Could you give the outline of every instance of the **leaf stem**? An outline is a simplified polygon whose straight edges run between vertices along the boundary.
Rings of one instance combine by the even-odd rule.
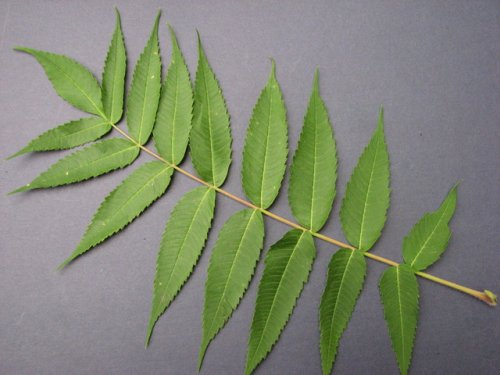
[[[296,223],[262,208],[219,187],[215,186],[178,166],[168,161],[153,151],[144,146],[139,143],[124,131],[110,121],[106,116],[102,115],[114,129],[146,153],[171,167],[182,174],[201,184],[206,186],[227,197],[243,205],[261,212],[265,215],[290,227],[304,231],[319,239],[339,247],[352,250],[356,250],[356,248],[348,244],[325,235],[310,230]],[[474,297],[491,306],[496,306],[496,295],[488,290],[480,291],[472,289],[425,272],[416,272],[416,275],[426,279],[459,291]],[[364,256],[371,259],[390,266],[398,266],[399,263],[387,258],[368,252],[363,252]]]
[[[472,296],[486,303],[491,306],[496,306],[497,302],[497,296],[489,290],[484,290],[483,292],[475,290],[441,278],[432,275],[424,272],[416,272],[416,276],[417,275],[421,277],[449,287],[455,289],[464,293]]]

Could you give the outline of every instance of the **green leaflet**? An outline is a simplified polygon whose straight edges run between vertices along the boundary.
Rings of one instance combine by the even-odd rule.
[[[380,236],[382,230],[386,220],[386,212],[388,208],[390,191],[389,184],[390,175],[388,154],[384,136],[383,123],[383,110],[381,109],[377,128],[374,133],[370,142],[363,152],[348,182],[340,213],[341,224],[346,237],[350,243],[359,249],[365,251],[370,249]]]
[[[335,195],[336,173],[337,166],[336,147],[330,122],[328,116],[328,112],[319,92],[318,71],[316,71],[312,92],[302,131],[291,167],[290,183],[288,193],[292,212],[300,224],[314,231],[321,229],[327,220],[330,213]]]
[[[98,209],[79,244],[73,252],[58,268],[62,268],[75,259],[122,229],[137,217],[152,203],[158,198],[164,194],[170,182],[173,169],[161,162],[157,161],[153,161],[142,165],[126,178],[105,198]]]
[[[314,88],[299,145],[293,164],[289,195],[293,210],[293,201],[296,206],[294,213],[301,222],[309,220],[311,228],[321,228],[328,217],[335,192],[336,166],[336,153],[332,133],[327,131],[331,129],[326,109],[319,96],[318,79],[316,74]],[[389,161],[383,133],[383,111],[381,110],[377,129],[368,145],[361,156],[347,186],[340,213],[343,230],[348,240],[363,252],[369,250],[377,240],[385,223],[386,213],[389,203]],[[333,255],[329,265],[328,276],[320,307],[320,346],[323,374],[331,373],[340,339],[349,321],[362,288],[366,271],[366,263],[362,254],[356,250],[341,249]],[[316,126],[314,137],[306,132],[308,121],[323,121],[323,133],[319,133],[320,126]],[[315,198],[315,191],[329,186],[328,179],[334,180],[330,192],[326,188]],[[323,211],[317,222],[314,222],[314,214],[318,209]],[[321,117],[313,110],[319,101]],[[330,166],[330,177],[326,178],[322,173],[328,170],[326,166]],[[323,180],[318,183],[314,180],[316,171]],[[307,199],[308,205],[303,205],[302,199],[305,190]],[[305,150],[302,156],[299,152],[302,146]],[[323,159],[321,164],[316,160],[317,156]],[[299,164],[301,158],[308,160]],[[304,215],[301,220],[297,213]],[[304,180],[303,175],[308,176],[308,180]],[[318,147],[323,142],[323,149]]]
[[[158,42],[158,28],[160,12],[158,12],[150,37],[144,49],[139,58],[135,68],[127,101],[127,123],[130,136],[142,145],[148,141],[154,124],[160,96],[161,80],[161,65]]]
[[[251,202],[260,207],[267,208],[272,204],[278,194],[285,171],[288,151],[287,146],[287,130],[286,111],[280,88],[275,75],[275,63],[272,59],[272,69],[267,83],[260,95],[254,109],[247,132],[243,154],[242,179],[244,191]]]
[[[173,29],[169,26],[171,36],[172,48],[172,56],[170,65],[164,82],[161,90],[161,94],[155,126],[153,130],[153,136],[156,148],[161,156],[165,159],[174,164],[179,164],[184,157],[188,142],[191,125],[192,116],[193,96],[189,72],[180,49]]]
[[[167,223],[160,246],[157,262],[151,314],[147,331],[146,346],[148,345],[154,327],[157,321],[175,297],[190,275],[200,255],[204,245],[210,228],[215,206],[215,200],[216,194],[214,190],[203,186],[188,192],[176,205]]]
[[[403,255],[405,262],[415,270],[420,271],[437,261],[445,249],[451,234],[448,224],[455,211],[457,195],[455,186],[450,191],[437,211],[426,213],[412,229],[404,239],[403,244]]]
[[[203,315],[203,335],[199,357],[199,366],[200,368],[208,345],[223,327],[239,303],[250,282],[263,245],[264,233],[264,224],[261,211],[246,209],[232,215],[224,225],[220,233],[210,259],[205,291],[205,301]]]
[[[73,253],[61,264],[61,268],[125,227],[166,191],[175,168],[204,185],[186,194],[175,207],[166,225],[158,257],[151,313],[147,332],[146,345],[159,318],[169,306],[191,274],[203,249],[213,218],[217,191],[248,206],[242,199],[218,188],[225,181],[231,162],[230,119],[220,87],[208,62],[198,34],[199,58],[194,91],[191,86],[189,71],[171,26],[172,60],[162,86],[158,36],[159,12],[148,41],[136,64],[127,101],[127,121],[131,137],[106,139],[79,150],[60,160],[30,183],[14,192],[62,185],[80,181],[126,166],[134,161],[153,131],[155,144],[161,157],[144,147],[147,153],[167,162],[152,161],[138,168],[105,198]],[[246,374],[252,373],[273,347],[287,323],[310,272],[315,255],[313,235],[333,243],[340,242],[317,233],[328,219],[335,196],[337,160],[335,142],[326,107],[319,93],[318,71],[316,73],[304,123],[292,164],[288,196],[293,214],[304,230],[292,230],[271,247],[266,257],[264,273],[259,286],[248,346]],[[288,149],[286,111],[272,61],[271,74],[254,107],[244,147],[242,178],[244,192],[258,209],[245,209],[231,216],[221,230],[211,257],[206,281],[202,339],[199,357],[199,367],[209,345],[231,316],[245,292],[252,277],[264,239],[263,213],[294,227],[298,226],[266,210],[276,198],[285,172]],[[358,249],[341,249],[332,256],[320,307],[320,344],[323,374],[329,374],[332,370],[340,339],[349,321],[362,288],[366,272],[365,254],[378,239],[384,226],[389,202],[389,161],[384,135],[383,109],[381,110],[377,128],[355,167],[347,187],[340,214],[345,237]],[[66,123],[42,134],[13,156],[29,152],[72,148],[101,138],[122,118],[126,64],[126,52],[118,10],[115,28],[105,61],[101,88],[92,73],[76,61],[64,56],[22,47],[16,48],[35,57],[42,66],[58,94],[75,107],[100,117],[88,117]],[[387,269],[380,278],[379,289],[390,336],[401,373],[406,374],[410,366],[418,317],[419,293],[416,274],[433,278],[418,272],[437,261],[446,248],[451,232],[448,225],[455,211],[457,195],[455,186],[436,211],[425,214],[403,240],[404,264]],[[189,141],[195,169],[206,182],[177,167],[184,157]],[[496,296],[490,291],[479,292],[448,283],[453,288],[464,291],[492,305],[496,304]]]
[[[308,278],[316,252],[311,234],[300,230],[295,229],[286,233],[284,237],[272,246],[266,255],[264,273],[260,282],[257,297],[255,310],[251,328],[248,348],[245,374],[249,375],[267,355],[276,341],[277,341],[291,314],[302,289]]]
[[[410,363],[418,317],[418,305],[419,293],[417,280],[411,268],[406,265],[398,265],[400,266],[388,268],[383,274],[379,283],[379,287],[381,299],[384,309],[384,314],[390,335],[393,348],[396,354],[400,370],[402,374],[407,374]]]
[[[65,100],[77,108],[89,113],[98,115],[102,115],[101,90],[97,81],[91,72],[78,62],[65,56],[23,47],[16,47],[15,50],[25,52],[35,57],[42,66],[58,95]]]
[[[69,149],[99,139],[111,130],[111,125],[105,120],[98,117],[89,117],[71,121],[49,130],[41,134],[30,142],[28,145],[13,155],[9,157],[9,159],[26,153],[40,151],[58,150]]]
[[[340,249],[333,255],[329,264],[327,280],[321,301],[320,308],[320,345],[323,375],[330,374],[332,370],[333,365],[336,355],[339,341],[350,319],[359,295],[362,289],[366,272],[366,262],[361,252],[357,250],[344,249]]]
[[[227,175],[231,160],[231,137],[229,125],[229,116],[222,93],[216,78],[208,62],[198,34],[198,45],[199,57],[196,75],[194,93],[193,124],[190,136],[190,148],[193,165],[200,176],[205,180],[217,186],[221,186]]]
[[[122,33],[120,15],[116,8],[116,25],[106,57],[102,79],[102,99],[104,114],[114,125],[121,119],[123,111],[123,106],[124,88],[126,69],[126,51]]]
[[[438,260],[445,249],[451,234],[448,224],[455,211],[457,195],[455,185],[446,196],[438,210],[425,214],[404,239],[403,244],[403,256],[406,264],[402,264],[397,267],[392,267],[385,271],[381,278],[379,286],[385,317],[392,343],[397,359],[401,373],[406,375],[411,362],[411,357],[418,317],[418,300],[419,296],[418,285],[414,272],[422,270]]]
[[[74,183],[89,179],[128,165],[136,159],[139,153],[139,148],[129,141],[121,138],[111,138],[93,144],[71,154],[53,164],[49,169],[42,173],[30,183],[23,186],[12,192],[13,193],[35,189],[52,187]]]

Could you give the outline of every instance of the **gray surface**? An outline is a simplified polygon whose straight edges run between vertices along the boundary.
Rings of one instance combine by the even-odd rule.
[[[450,186],[460,179],[458,208],[452,226],[454,234],[447,252],[430,272],[474,288],[500,291],[499,264],[499,157],[500,7],[498,1],[340,2],[235,3],[227,1],[195,2],[113,2],[101,1],[0,1],[0,98],[2,158],[16,151],[40,132],[80,115],[55,94],[37,63],[31,57],[11,51],[18,44],[71,55],[99,75],[114,24],[113,5],[117,4],[122,13],[129,60],[134,64],[147,38],[157,8],[164,8],[160,31],[164,62],[170,53],[165,22],[173,23],[192,73],[196,65],[195,27],[200,30],[207,53],[222,85],[232,119],[234,160],[225,188],[241,196],[240,173],[241,152],[246,126],[255,100],[268,75],[271,55],[276,59],[278,76],[288,107],[291,149],[295,147],[316,66],[321,69],[321,90],[334,123],[339,155],[338,196],[331,219],[323,232],[342,239],[338,221],[339,204],[348,177],[375,124],[379,104],[386,108],[386,133],[390,151],[393,191],[386,230],[373,252],[399,261],[401,239],[423,212],[435,209]],[[194,183],[178,175],[168,193],[128,228],[62,272],[53,271],[74,247],[102,198],[132,170],[120,171],[79,185],[6,197],[5,193],[30,180],[61,156],[57,152],[0,162],[0,193],[1,227],[0,246],[0,374],[194,374],[200,339],[200,316],[208,258],[219,229],[238,204],[221,197],[207,248],[193,276],[157,326],[150,349],[142,347],[149,311],[155,259],[161,233],[172,206]],[[421,313],[411,372],[415,374],[488,374],[499,373],[500,312],[457,292],[421,279]],[[379,303],[377,281],[384,266],[370,261],[365,288],[343,339],[335,368],[337,374],[397,374],[397,369]],[[281,340],[256,374],[320,374],[317,310],[332,247],[318,241],[318,254],[313,271]],[[202,374],[237,374],[243,371],[247,337],[257,285],[262,273],[262,262],[249,290],[236,313],[208,351]],[[266,219],[266,248],[281,237],[287,227]],[[286,183],[272,210],[290,218],[285,192]],[[148,159],[144,154],[135,166]]]

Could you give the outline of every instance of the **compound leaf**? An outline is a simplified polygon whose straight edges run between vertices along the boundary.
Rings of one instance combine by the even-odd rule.
[[[176,205],[167,223],[161,242],[157,262],[152,305],[150,320],[147,330],[146,347],[148,344],[154,327],[157,321],[173,300],[190,275],[200,255],[204,245],[210,228],[215,206],[215,191],[203,186],[188,192]]]
[[[381,108],[377,127],[368,145],[364,150],[348,182],[340,213],[342,227],[346,237],[350,243],[359,249],[365,251],[370,249],[380,236],[386,220],[386,214],[389,204],[390,189],[389,184],[390,175],[388,154],[384,136],[383,123],[383,111]]]
[[[300,224],[314,231],[321,229],[327,220],[330,213],[335,195],[336,173],[337,166],[336,147],[326,107],[319,93],[318,72],[316,72],[308,108],[305,118],[297,149],[292,162],[289,188],[288,192],[289,201],[293,214]]]
[[[89,179],[109,172],[116,169],[125,167],[134,161],[137,157],[139,153],[139,148],[134,144],[127,140],[120,138],[111,138],[93,144],[75,152],[58,161],[41,174],[31,182],[12,192],[13,193],[35,189],[52,187],[74,183]]]
[[[267,355],[279,337],[291,314],[304,285],[307,281],[316,253],[312,235],[308,232],[295,229],[286,233],[284,237],[272,246],[266,255],[264,273],[259,285],[255,310],[250,333],[245,374],[249,375]]]
[[[111,125],[104,119],[97,117],[89,117],[71,121],[64,124],[60,125],[41,134],[30,142],[28,145],[13,155],[8,159],[30,152],[58,150],[69,149],[99,139],[111,130]]]
[[[102,100],[104,113],[109,120],[115,124],[121,119],[123,111],[124,88],[126,69],[126,51],[121,26],[120,14],[116,8],[116,25],[107,54],[102,77]]]
[[[184,157],[188,142],[191,127],[193,100],[193,96],[189,72],[180,49],[173,29],[169,26],[171,36],[172,48],[172,56],[170,65],[164,82],[162,86],[161,93],[156,122],[153,132],[154,143],[160,155],[171,163],[179,164]]]
[[[73,252],[58,268],[62,268],[72,261],[109,237],[113,235],[125,227],[137,217],[152,203],[157,199],[164,194],[170,182],[173,171],[173,169],[164,163],[157,161],[153,161],[142,165],[126,178],[105,198],[98,209],[79,244]]]
[[[336,355],[339,341],[350,319],[363,285],[366,272],[366,262],[361,252],[357,250],[341,249],[333,254],[329,264],[327,280],[321,301],[320,308],[320,346],[323,374],[327,375],[331,373],[333,365]]]
[[[199,175],[205,180],[217,186],[221,186],[227,175],[231,160],[231,137],[229,125],[230,121],[223,95],[216,78],[209,64],[198,34],[198,44],[199,58],[195,81],[194,95],[193,124],[190,136],[190,147],[193,164]]]
[[[159,52],[158,37],[158,28],[160,12],[158,12],[150,37],[136,64],[127,101],[127,123],[130,136],[142,145],[146,143],[150,136],[155,120],[160,96],[161,80],[161,64]]]
[[[37,61],[41,64],[53,86],[59,96],[77,108],[86,112],[102,116],[101,89],[96,79],[90,71],[82,65],[74,60],[65,56],[23,47],[17,47],[16,50],[28,53],[37,59]]]
[[[287,130],[286,111],[281,92],[275,73],[275,62],[272,60],[272,69],[267,83],[262,91],[253,111],[246,137],[243,155],[242,179],[244,191],[251,202],[263,208],[269,207],[275,199],[279,191],[285,171],[288,151],[287,144]]]
[[[437,261],[445,249],[451,235],[448,225],[455,211],[457,194],[455,185],[450,191],[437,211],[426,213],[412,229],[404,239],[403,244],[403,256],[406,264],[410,265],[415,270],[420,271]]]
[[[384,311],[384,316],[386,320],[393,348],[396,355],[401,374],[407,374],[410,363],[418,317],[418,302],[419,296],[418,283],[412,269],[406,265],[398,265],[400,266],[388,268],[383,274],[379,283],[379,288]]]
[[[264,223],[260,211],[249,209],[245,209],[231,216],[222,228],[211,256],[208,271],[205,292],[205,301],[203,315],[203,335],[199,357],[199,368],[201,366],[207,347],[232,314],[246,290],[251,279],[263,245],[264,233]]]

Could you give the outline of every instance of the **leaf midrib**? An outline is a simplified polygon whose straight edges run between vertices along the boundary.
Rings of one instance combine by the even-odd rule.
[[[148,88],[150,79],[151,65],[152,65],[151,61],[151,57],[152,51],[155,47],[157,47],[157,42],[155,36],[152,41],[153,45],[149,46],[146,56],[147,60],[147,66],[148,66],[145,85],[144,88],[144,94],[142,100],[141,118],[139,127],[138,142],[143,143],[141,139],[144,122],[145,111],[146,105],[146,97],[148,92]],[[156,46],[154,44],[156,40]]]
[[[103,125],[109,125],[107,121],[103,119],[102,122],[100,122],[89,127],[83,128],[79,130],[72,133],[65,133],[61,135],[60,134],[60,138],[67,138],[78,134],[81,133],[89,131],[99,127]],[[30,144],[26,147],[29,148],[27,147],[33,148],[32,144],[41,139],[41,137],[52,131],[50,130],[42,134],[38,137],[30,142]],[[61,125],[61,126],[68,125],[69,123]],[[51,150],[53,149],[49,149],[43,148],[47,150]],[[58,128],[53,129],[54,130]]]
[[[122,149],[112,153],[113,154],[108,154],[100,158],[94,159],[92,160],[88,163],[84,165],[79,164],[76,168],[72,169],[69,169],[73,172],[78,171],[96,163],[100,162],[104,160],[115,156],[121,153],[127,152],[136,147],[135,145],[132,145],[124,149]],[[48,173],[50,169],[40,176],[41,177],[47,173]],[[84,148],[81,152],[82,152],[86,151],[85,150]]]
[[[424,243],[420,248],[410,265],[412,268],[417,259],[421,254],[427,245],[427,244],[433,236],[437,229],[440,225],[445,215],[445,213],[449,205],[449,202],[446,202],[446,204],[442,209],[441,215],[440,215],[437,223],[430,234],[429,235],[426,239]]]
[[[266,330],[271,316],[275,306],[276,298],[282,286],[282,283],[285,278],[285,275],[287,272],[292,259],[294,256],[296,251],[299,247],[299,245],[303,238],[306,232],[303,231],[301,234],[294,247],[283,272],[279,283],[273,298],[272,304],[266,319],[266,322],[261,332],[260,338],[257,346],[252,356],[251,360],[248,361],[249,365],[253,362],[256,355],[259,351],[264,335],[264,333]]]
[[[330,329],[330,333],[329,337],[327,350],[328,350],[329,355],[331,355],[331,344],[333,329],[333,324],[339,303],[338,299],[341,294],[344,284],[345,277],[349,268],[351,262],[354,256],[354,251],[356,250],[353,250],[349,256],[349,259],[344,270],[338,291],[336,297],[336,301],[334,309],[330,323],[331,324]]]
[[[402,366],[406,364],[406,352],[404,336],[403,314],[402,309],[401,293],[400,280],[400,268],[396,266],[396,275],[397,289],[399,306],[399,312],[401,328],[401,342],[402,348],[403,362]]]
[[[121,153],[129,151],[132,149],[136,148],[136,146],[134,145],[130,145],[130,146],[126,148],[115,152],[111,154],[106,155],[101,158],[95,159],[90,162],[90,165],[92,165],[96,163],[115,156]],[[77,168],[75,169],[79,169],[88,166],[86,165],[82,166],[80,166]]]
[[[179,76],[178,78],[179,73],[178,69],[179,67],[177,62],[177,58],[174,59],[176,60],[172,63],[172,67],[175,68],[175,90],[174,105],[172,126],[171,147],[171,163],[175,163],[175,135],[176,125],[175,127],[176,122],[178,102]]]
[[[189,226],[185,234],[178,252],[177,252],[175,261],[172,267],[172,271],[169,276],[169,279],[166,284],[164,290],[168,290],[172,279],[172,275],[173,275],[181,253],[184,247],[189,234],[197,217],[200,210],[203,205],[206,198],[210,192],[210,189],[207,189],[199,203],[199,204],[189,224]],[[167,292],[162,293],[159,304],[164,303]]]
[[[211,107],[210,102],[207,83],[206,70],[206,64],[204,60],[201,65],[202,72],[203,78],[204,93],[206,101],[207,108],[208,128],[209,134],[210,152],[212,183],[216,185],[215,174],[215,165],[213,144],[212,125]],[[201,117],[201,121],[203,121],[203,106],[201,106]],[[206,59],[206,56],[203,57]]]
[[[224,299],[227,289],[229,282],[228,282],[231,278],[237,258],[241,255],[240,252],[242,245],[243,244],[249,228],[253,220],[254,216],[257,212],[257,210],[253,210],[252,214],[248,221],[241,239],[235,254],[234,260],[231,265],[230,271],[227,278],[225,283],[223,292],[218,304],[215,314],[209,329],[207,332],[209,332],[209,336],[212,331],[215,321],[215,317],[217,317],[221,304]]]
[[[269,104],[269,109],[267,118],[266,141],[265,146],[265,150],[263,164],[262,174],[261,178],[260,201],[260,206],[263,206],[264,202],[263,203],[264,186],[266,171],[267,159],[269,143],[269,138],[270,128],[271,126],[270,121],[272,109],[272,94],[271,90],[268,90]]]
[[[362,243],[365,220],[367,205],[369,195],[370,197],[370,192],[372,184],[373,176],[375,168],[375,165],[377,158],[379,150],[380,137],[380,133],[378,133],[377,136],[377,141],[375,149],[375,154],[373,158],[372,166],[370,174],[370,178],[369,178],[367,190],[364,201],[363,213],[361,218],[361,222],[359,238],[359,248],[361,249],[364,247]]]
[[[146,181],[142,186],[129,197],[126,200],[121,206],[110,215],[107,221],[107,222],[111,222],[113,218],[117,216],[119,212],[121,212],[128,203],[144,190],[148,186],[150,182],[158,178],[162,174],[168,171],[172,167],[168,166],[159,171],[159,172]],[[122,186],[124,185],[120,185],[118,186]],[[116,191],[115,189],[113,192]]]
[[[316,183],[316,169],[317,147],[317,141],[316,143],[317,135],[317,122],[316,93],[312,97],[313,103],[314,130],[313,134],[314,140],[313,144],[314,144],[313,164],[312,171],[313,176],[312,181],[311,209],[310,214],[310,224],[309,228],[313,230],[314,214],[314,207]]]
[[[115,61],[114,68],[113,80],[112,95],[111,105],[110,120],[114,119],[115,109],[114,103],[116,102],[116,97],[115,92],[116,94],[117,87],[120,83],[117,77],[118,55],[118,46],[120,39],[122,39],[119,34],[120,28],[117,26],[114,37],[115,46],[114,63]]]
[[[49,59],[45,60],[52,64],[66,76],[71,82],[87,99],[94,107],[97,111],[97,113],[104,117],[105,118],[106,117],[100,108],[89,95],[87,95],[86,91],[82,89],[72,77],[68,74],[67,74],[65,70],[61,68],[61,66]],[[68,58],[68,59],[70,63],[78,65],[78,64],[72,61],[72,60]],[[91,77],[91,78],[95,79],[92,74],[89,72],[88,73]]]
[[[93,125],[93,126],[88,127],[84,128],[72,133],[66,134],[64,134],[60,137],[63,138],[73,136],[80,133],[92,130],[96,128],[100,127],[104,125],[108,125],[110,129],[111,127],[108,122],[108,121],[103,119],[103,121]]]

